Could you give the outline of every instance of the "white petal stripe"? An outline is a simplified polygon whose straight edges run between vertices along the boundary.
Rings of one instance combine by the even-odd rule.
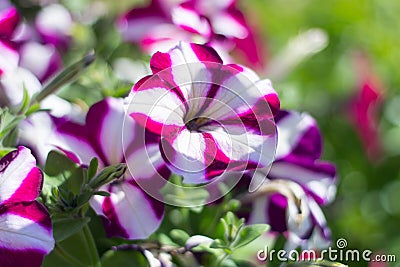
[[[20,250],[31,249],[40,250],[47,254],[49,252],[53,249],[54,245],[54,241],[52,236],[51,231],[44,228],[37,223],[31,220],[12,214],[6,213],[0,216],[0,246],[10,249]]]

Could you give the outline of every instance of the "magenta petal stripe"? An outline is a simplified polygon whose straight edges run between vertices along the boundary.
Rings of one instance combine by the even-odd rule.
[[[7,249],[24,251],[25,250],[35,250],[39,252],[43,255],[47,254],[54,248],[54,240],[52,236],[51,222],[49,215],[44,207],[37,202],[29,202],[31,203],[15,204],[11,206],[3,206],[0,216],[0,247]]]
[[[0,247],[0,262],[1,260],[0,266],[3,267],[40,267],[43,261],[45,255],[42,251],[34,249],[17,250]]]
[[[141,127],[140,123],[147,124],[151,123],[145,115],[138,113],[126,114],[123,99],[108,98],[96,103],[90,108],[86,117],[86,123],[82,125],[69,121],[58,120],[57,135],[59,139],[56,146],[66,153],[70,158],[79,159],[80,163],[87,166],[93,157],[97,157],[99,161],[99,170],[113,164],[125,163],[136,168],[137,163],[140,169],[131,173],[127,171],[121,179],[105,186],[100,189],[110,192],[110,197],[94,196],[90,203],[96,214],[102,217],[107,235],[131,239],[140,239],[148,237],[156,230],[162,221],[164,205],[154,200],[149,196],[135,183],[130,175],[135,175],[134,179],[143,180],[145,185],[156,186],[151,190],[159,191],[170,174],[158,150],[159,135],[153,133],[148,129]],[[155,146],[159,154],[150,156],[146,154]],[[145,94],[150,92],[150,97],[153,98],[153,88],[137,92]],[[156,93],[163,94],[164,88],[157,88]],[[182,102],[174,95],[173,99],[181,106]],[[166,113],[157,111],[158,118]],[[172,104],[165,102],[165,108],[169,108]],[[132,118],[137,119],[136,123]]]
[[[44,206],[35,200],[38,196],[42,187],[43,177],[41,172],[36,166],[36,161],[29,149],[21,146],[17,150],[11,152],[0,160],[0,266],[14,267],[27,266],[39,267],[41,264],[45,255],[49,253],[54,247],[54,241],[52,233],[52,224],[49,214]],[[29,260],[24,257],[30,257]]]
[[[276,116],[276,121],[279,139],[276,158],[280,159],[291,155],[295,155],[311,159],[318,159],[322,151],[322,139],[319,130],[315,121],[310,115],[303,113],[282,111]]]
[[[9,153],[0,160],[0,204],[13,203],[24,201],[34,201],[38,196],[42,186],[43,178],[41,171],[36,166],[36,161],[29,149],[21,146],[17,150]]]
[[[104,197],[96,196],[93,201],[102,203],[102,212],[104,216],[105,226],[108,237],[117,236],[132,239],[143,239],[148,237],[160,226],[164,213],[164,204],[159,202],[146,194],[133,182],[128,182],[124,182],[119,184],[109,186],[110,197]]]
[[[20,18],[16,8],[12,7],[10,7],[2,11],[0,11],[0,37],[3,38],[10,38],[14,31],[20,20]]]
[[[222,64],[223,62],[221,58],[216,51],[212,48],[208,46],[201,45],[193,43],[191,43],[190,46],[199,61],[204,62],[210,62]]]
[[[144,38],[148,31],[157,26],[164,23],[168,22],[169,20],[168,16],[162,7],[162,3],[158,1],[153,0],[150,5],[146,7],[133,9],[118,19],[116,24],[117,28],[122,35],[125,41],[138,43]]]
[[[279,108],[279,100],[269,80],[262,80],[252,71],[244,67],[236,65],[223,65],[221,59],[214,49],[208,46],[181,42],[166,53],[155,53],[151,60],[151,67],[154,74],[145,78],[133,87],[130,98],[131,102],[128,108],[128,113],[137,122],[148,130],[160,135],[160,149],[163,158],[172,171],[183,176],[185,183],[207,183],[213,178],[227,171],[241,171],[271,164],[275,149],[276,137],[276,128],[272,118]],[[165,86],[176,87],[172,90],[166,90]]]

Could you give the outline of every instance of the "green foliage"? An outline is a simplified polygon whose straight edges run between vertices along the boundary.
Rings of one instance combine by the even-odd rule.
[[[116,267],[137,266],[147,266],[148,264],[146,259],[143,255],[142,253],[135,251],[108,251],[102,255],[102,266],[105,267]]]
[[[57,219],[57,218],[53,219],[53,233],[55,240],[57,243],[62,241],[82,230],[83,227],[89,223],[90,219],[91,218],[85,217],[81,218],[77,217],[79,218],[61,218]]]

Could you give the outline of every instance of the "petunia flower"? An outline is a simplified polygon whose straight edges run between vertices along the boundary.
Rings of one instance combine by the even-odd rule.
[[[243,14],[237,6],[237,1],[233,0],[224,1],[202,0],[175,1],[165,0],[152,0],[149,6],[132,9],[119,19],[117,23],[117,28],[121,33],[125,41],[127,41],[139,44],[144,51],[151,54],[157,51],[166,51],[178,41],[205,43],[215,48],[220,53],[236,50],[249,66],[257,68],[262,68],[265,62],[263,50],[255,32],[248,24]],[[225,62],[229,57],[224,58]]]
[[[276,158],[270,169],[260,169],[255,171],[252,178],[258,180],[268,178],[256,192],[248,196],[251,201],[251,212],[249,218],[249,223],[269,223],[273,232],[288,233],[288,241],[287,248],[294,248],[298,246],[305,248],[319,248],[326,247],[330,241],[330,232],[320,206],[328,204],[333,200],[336,190],[336,171],[333,164],[319,160],[322,150],[322,137],[315,121],[309,114],[290,111],[281,111],[276,118],[278,133],[278,144]]]
[[[42,83],[50,77],[54,75],[63,66],[61,57],[52,42],[43,42],[43,40],[39,38],[35,29],[26,23],[12,4],[7,1],[6,0],[4,6],[0,6],[0,53],[0,73],[9,72],[13,71],[17,66],[31,71]],[[47,21],[48,25],[55,25],[55,22],[49,23],[49,19],[48,18]],[[17,80],[23,81],[23,77]],[[39,19],[44,16],[38,15]],[[57,21],[60,21],[60,14]]]
[[[8,1],[3,1],[5,2],[0,5],[0,38],[4,39],[9,38],[11,37],[18,24],[20,20],[20,17],[15,7],[11,5]]]
[[[0,33],[0,93],[1,95],[0,106],[15,106],[21,103],[25,88],[30,97],[42,89],[41,82],[46,80],[62,67],[61,59],[57,52],[51,46],[39,44],[35,41],[20,42],[16,37],[20,21],[20,16],[15,8],[10,4],[0,8],[0,29],[3,29]]]
[[[49,44],[41,44],[37,42],[29,41],[20,46],[19,52],[20,54],[20,66],[29,70],[38,78],[40,82],[44,82],[49,80],[49,78],[53,77],[58,71],[62,69],[63,65],[62,61],[61,56],[53,45]]]
[[[53,137],[49,137],[54,146],[61,150],[75,162],[87,166],[93,157],[97,157],[99,161],[99,169],[111,165],[126,162],[131,168],[122,180],[105,185],[100,189],[110,193],[110,197],[96,196],[91,200],[91,205],[96,213],[104,218],[104,225],[108,236],[116,236],[131,239],[139,239],[146,238],[156,230],[162,221],[164,213],[164,204],[154,199],[143,191],[135,181],[144,180],[151,186],[161,188],[162,184],[156,184],[152,182],[153,177],[169,177],[170,172],[158,152],[158,141],[148,142],[145,148],[143,144],[144,137],[142,128],[129,118],[125,119],[124,103],[122,99],[107,98],[91,106],[84,125],[67,120],[58,119]],[[148,161],[147,154],[151,157]]]
[[[54,248],[54,240],[52,234],[52,225],[49,214],[43,205],[35,200],[39,195],[43,182],[43,176],[41,171],[37,168],[35,159],[31,154],[30,150],[24,147],[19,147],[16,151],[12,151],[0,160],[0,265],[10,267],[40,267],[44,257]]]
[[[172,171],[183,176],[185,183],[205,183],[227,171],[240,171],[268,166],[272,162],[275,150],[275,126],[273,122],[273,114],[279,110],[279,99],[269,80],[260,80],[258,76],[250,70],[237,65],[223,65],[222,61],[213,48],[204,45],[190,44],[181,42],[167,53],[156,52],[152,57],[150,63],[153,74],[145,77],[134,86],[130,97],[131,101],[127,111],[131,117],[148,130],[160,136],[160,148],[162,156]]]
[[[42,39],[45,44],[51,44],[60,49],[64,50],[68,48],[72,40],[71,35],[72,30],[73,26],[73,19],[69,11],[63,6],[59,4],[52,4],[46,6],[42,9],[41,9],[36,18],[35,23],[36,29],[40,35]]]
[[[353,61],[357,79],[357,91],[349,106],[348,113],[350,119],[365,149],[367,155],[371,162],[380,158],[383,153],[381,138],[379,131],[379,110],[385,98],[385,92],[379,78],[373,70],[372,64],[366,54],[362,52],[359,52],[355,54]]]

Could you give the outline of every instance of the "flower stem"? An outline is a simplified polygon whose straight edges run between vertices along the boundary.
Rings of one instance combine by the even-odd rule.
[[[220,255],[218,260],[216,264],[216,267],[221,267],[226,258],[230,255],[226,253],[222,254],[224,255]]]
[[[85,265],[77,259],[71,255],[66,251],[58,244],[55,245],[55,250],[58,254],[60,256],[65,260],[70,263],[74,265],[74,266],[81,267],[85,267]]]
[[[83,234],[85,238],[87,246],[89,250],[91,262],[91,266],[96,267],[101,267],[101,262],[99,256],[94,239],[91,232],[89,227],[87,226],[89,225],[85,225],[83,228]]]

